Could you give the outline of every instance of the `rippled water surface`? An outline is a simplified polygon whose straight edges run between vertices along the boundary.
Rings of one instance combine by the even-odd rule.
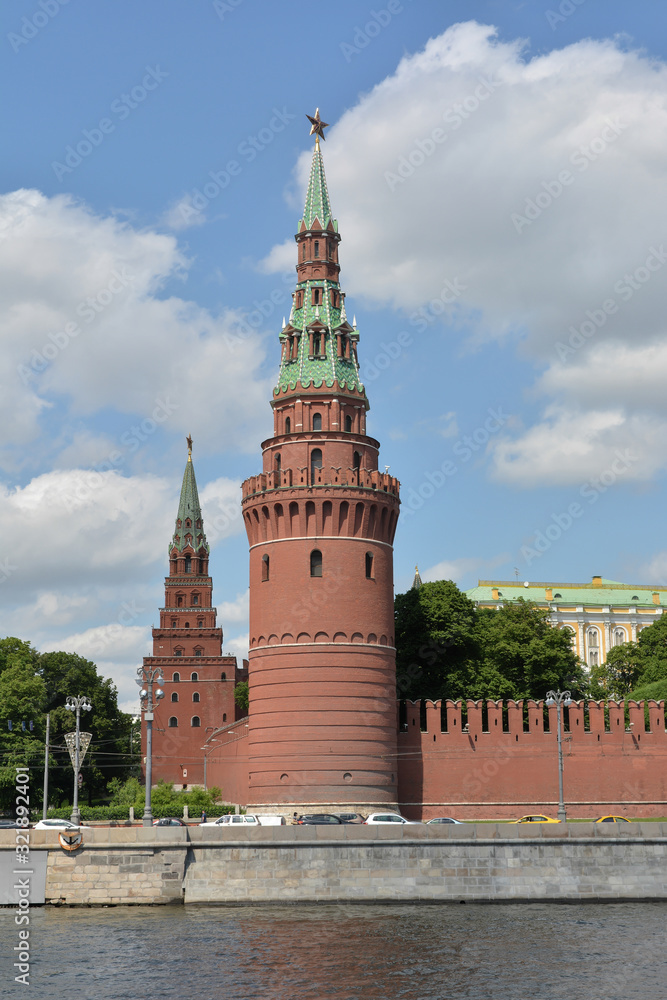
[[[11,911],[0,910],[0,995],[63,1000],[72,996],[108,1000],[143,997],[248,1000],[395,1000],[486,1000],[667,1000],[667,903],[638,904],[413,905],[377,906],[202,907],[74,909],[32,909],[31,914],[31,987],[14,984],[11,951],[18,938]]]

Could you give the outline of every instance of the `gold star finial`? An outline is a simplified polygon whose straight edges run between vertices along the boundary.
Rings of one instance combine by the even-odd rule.
[[[329,124],[324,122],[320,119],[319,108],[316,108],[315,116],[306,115],[311,124],[310,135],[316,134],[316,149],[319,149],[319,139],[325,140],[324,129],[330,126]]]
[[[190,460],[191,458],[193,441],[191,435],[189,434],[186,439],[188,447],[188,459]]]

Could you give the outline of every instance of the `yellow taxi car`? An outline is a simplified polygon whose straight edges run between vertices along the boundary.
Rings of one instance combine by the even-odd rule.
[[[595,821],[598,823],[627,823],[632,822],[625,817],[614,815],[606,815]]]
[[[531,823],[560,823],[560,820],[551,818],[544,815],[526,815],[515,821],[512,821],[516,824]]]

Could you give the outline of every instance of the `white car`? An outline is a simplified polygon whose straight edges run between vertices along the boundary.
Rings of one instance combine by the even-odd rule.
[[[417,821],[411,821],[406,819],[398,814],[387,812],[377,812],[369,815],[365,821],[365,825],[403,824],[401,825],[422,825]]]
[[[218,826],[241,825],[251,825],[256,826],[260,825],[257,816],[253,814],[227,814],[217,818],[214,820],[199,824],[199,826]]]
[[[65,819],[53,819],[43,819],[34,824],[33,830],[56,830],[65,831],[83,829],[90,829],[90,827],[84,824],[76,825]]]

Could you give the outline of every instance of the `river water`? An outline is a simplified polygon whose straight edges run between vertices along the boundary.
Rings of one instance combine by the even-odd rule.
[[[14,983],[12,949],[18,938],[12,911],[0,909],[0,997],[24,996],[48,1000],[91,998],[98,1000],[189,998],[208,1000],[438,1000],[667,1000],[667,903],[629,903],[621,904],[312,905],[240,907],[33,908],[30,913],[31,970],[29,987]]]

